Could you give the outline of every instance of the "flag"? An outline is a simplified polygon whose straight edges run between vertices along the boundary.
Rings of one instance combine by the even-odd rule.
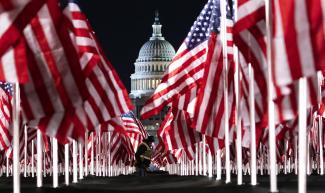
[[[64,13],[67,18],[68,26],[72,33],[73,41],[78,51],[81,67],[86,77],[86,85],[90,95],[88,99],[84,103],[84,107],[88,122],[87,128],[90,129],[94,128],[98,125],[129,111],[133,108],[132,104],[125,88],[114,69],[106,58],[84,13],[83,14],[76,1],[69,1],[68,5],[64,8]]]
[[[281,87],[292,83],[302,77],[308,77],[316,75],[316,72],[321,70],[324,71],[325,67],[325,23],[324,19],[325,9],[324,4],[322,0],[306,1],[297,1],[291,0],[287,1],[281,0],[276,0],[271,2],[273,7],[273,27],[272,40],[273,52],[272,77],[275,85]]]
[[[12,115],[11,100],[12,96],[9,94],[12,90],[10,89],[12,89],[11,85],[6,83],[0,82],[0,131],[0,150],[7,150],[11,145],[11,132],[10,134],[11,128],[11,120],[12,118],[11,113]]]
[[[215,8],[215,1],[209,0],[204,9],[195,22],[182,45],[180,47],[172,61],[168,66],[164,75],[160,83],[151,97],[147,101],[141,111],[141,117],[144,119],[148,118],[160,112],[163,108],[174,100],[177,100],[181,96],[196,86],[197,89],[201,84],[203,74],[204,66],[207,60],[208,50],[208,42],[210,34],[212,13]],[[217,17],[216,22],[219,22]]]
[[[28,25],[31,20],[37,13],[47,0],[2,0],[0,3],[0,23],[1,27],[0,34],[0,80],[10,82],[15,82],[24,83],[28,81],[27,60],[26,45],[25,41],[21,38],[24,28]]]

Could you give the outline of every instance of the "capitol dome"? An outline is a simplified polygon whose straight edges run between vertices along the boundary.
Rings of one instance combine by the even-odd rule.
[[[167,67],[172,60],[175,54],[175,51],[173,47],[163,36],[161,31],[162,25],[160,24],[158,12],[156,12],[155,18],[154,22],[152,26],[153,30],[152,36],[150,38],[140,49],[138,57],[134,63],[135,67],[135,73],[131,75],[131,89],[130,98],[140,98],[145,96],[149,97],[153,93],[157,86],[160,82],[163,75]]]
[[[140,50],[138,60],[137,58],[137,62],[141,62],[160,61],[171,61],[175,54],[175,51],[172,45],[167,41],[163,39],[152,39],[154,40],[150,40],[144,44]]]

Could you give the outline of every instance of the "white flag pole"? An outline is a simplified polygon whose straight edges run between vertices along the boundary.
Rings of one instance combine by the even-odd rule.
[[[307,129],[306,124],[307,126],[307,119],[306,121],[307,115],[307,98],[306,91],[307,93],[306,84],[306,78],[300,78],[299,81],[299,108],[298,106],[299,114],[298,120],[299,122],[299,129],[298,133],[299,137],[299,154],[298,152],[299,159],[298,163],[299,163],[298,184],[298,192],[301,193],[306,193],[306,169],[307,153],[306,149],[307,145]]]
[[[24,176],[26,179],[27,175],[27,127],[28,126],[24,125]]]
[[[202,158],[203,162],[203,175],[206,176],[206,137],[204,134],[202,140],[203,141],[202,145],[203,149],[202,147],[202,153],[203,155],[202,154],[203,160]]]
[[[79,143],[79,179],[83,179],[83,171],[84,173],[83,166],[83,148],[81,143]]]
[[[212,178],[213,174],[212,173],[212,157],[210,149],[209,148],[208,155],[208,177]]]
[[[270,192],[278,192],[277,185],[277,177],[276,170],[277,172],[276,163],[276,147],[275,140],[276,142],[275,128],[274,103],[272,99],[273,99],[273,91],[272,70],[272,34],[271,36],[272,30],[272,10],[271,1],[269,0],[265,0],[266,15],[267,45],[267,55],[268,77],[267,81],[268,85],[268,117],[269,139],[269,157],[270,185]]]
[[[72,151],[73,155],[72,155],[73,157],[73,183],[77,183],[78,179],[76,178],[78,178],[77,163],[77,143],[74,139],[72,144],[73,146],[73,153]]]
[[[237,182],[238,186],[243,184],[242,173],[242,142],[241,121],[240,106],[240,81],[239,64],[240,66],[238,49],[235,45],[234,47],[234,51],[235,67],[235,69],[236,67],[234,81],[235,79],[236,107],[236,151],[237,157],[236,155],[237,161]],[[238,19],[238,12],[237,14],[238,6],[238,1],[234,0],[234,20],[237,21]]]
[[[112,170],[111,165],[111,133],[112,132],[108,131],[108,161],[109,175],[110,177],[112,175],[112,171],[110,170]]]
[[[195,175],[198,176],[199,174],[199,162],[198,164],[199,156],[199,147],[198,149],[199,143],[196,143],[195,146]]]
[[[250,63],[249,66],[249,96],[250,116],[250,125],[251,133],[250,131],[251,137],[251,142],[250,146],[251,156],[251,185],[255,186],[256,184],[257,186],[257,180],[256,155],[256,138],[255,119],[255,105],[254,86],[254,71]]]
[[[32,173],[32,178],[34,178],[34,171],[35,173],[34,166],[34,140],[32,140],[32,149],[31,162],[32,170],[31,168],[32,172],[31,175]]]
[[[9,163],[9,159],[7,155],[6,157],[6,177],[9,177],[9,166],[10,168]]]
[[[226,159],[225,163],[226,169],[226,183],[230,183],[231,182],[231,178],[230,157],[230,149],[229,128],[229,118],[228,111],[229,113],[228,106],[228,75],[228,66],[227,49],[227,45],[226,24],[227,20],[226,15],[226,5],[227,5],[225,0],[221,0],[220,2],[221,12],[221,33],[223,48],[224,71],[224,86],[223,84],[224,92],[224,122],[225,142],[224,140],[225,146],[225,155]]]
[[[322,118],[320,115],[318,118],[319,124],[318,122],[319,134],[319,159],[320,175],[324,175],[324,167],[323,150],[323,129]],[[318,78],[318,104],[321,104],[322,100],[322,95],[321,84],[322,86],[323,77],[322,72],[318,72],[317,74]]]
[[[15,84],[14,85],[14,91],[13,110],[13,187],[14,193],[20,193],[20,170],[19,151],[19,126],[20,102],[20,95],[19,84],[17,83]]]
[[[90,169],[91,175],[94,175],[94,132],[92,132],[91,135],[91,162],[90,165],[91,163]]]
[[[58,186],[58,142],[56,138],[52,138],[52,148],[53,164],[53,188],[57,188]]]
[[[222,169],[221,166],[222,168],[221,159],[221,150],[219,149],[218,148],[216,157],[217,161],[217,165],[216,163],[217,167],[217,175],[216,180],[221,180]]]
[[[70,176],[69,169],[69,143],[66,143],[64,147],[65,147],[65,183],[68,187],[69,183],[69,174]]]
[[[85,150],[84,155],[84,164],[85,162],[84,168],[85,176],[88,176],[88,131],[86,131],[85,136],[85,145],[84,152]]]
[[[38,128],[37,130],[37,142],[36,140],[37,146],[37,166],[36,164],[37,170],[37,174],[36,172],[37,180],[37,187],[42,187],[42,164],[43,158],[42,153],[43,155],[42,148],[42,135],[40,130]]]

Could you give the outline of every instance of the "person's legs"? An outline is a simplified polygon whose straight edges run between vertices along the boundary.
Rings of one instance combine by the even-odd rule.
[[[140,170],[140,176],[145,176],[145,171],[143,167],[141,167]]]

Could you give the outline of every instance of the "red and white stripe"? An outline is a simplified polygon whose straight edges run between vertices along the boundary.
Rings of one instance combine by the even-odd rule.
[[[273,16],[274,14],[273,26],[274,32],[272,46],[273,44],[274,61],[272,68],[273,81],[276,86],[282,86],[290,84],[302,77],[309,77],[315,75],[317,71],[324,70],[325,60],[325,12],[324,1],[320,0],[309,1],[305,0],[288,0],[284,1],[276,0],[272,1],[273,5]]]
[[[141,111],[141,116],[145,119],[156,114],[162,110],[164,106],[168,105],[171,102],[190,90],[194,87],[198,87],[203,76],[203,70],[207,55],[206,44],[207,46],[208,41],[204,41],[193,49],[189,51],[186,47],[185,43],[182,44],[172,62],[168,67],[163,77],[161,82],[158,86],[153,94],[147,101],[145,105]]]
[[[26,48],[25,42],[21,38],[21,34],[23,30],[29,23],[45,2],[45,0],[2,0],[0,3],[0,23],[1,27],[0,32],[0,80],[10,82],[17,82],[24,83],[28,81],[27,61]]]
[[[63,124],[67,124],[73,122],[72,118],[79,117],[74,114],[80,113],[76,109],[81,107],[85,98],[89,95],[82,72],[76,51],[70,38],[68,30],[64,25],[55,25],[62,20],[56,20],[62,17],[62,13],[56,0],[49,0],[41,9],[26,28],[24,30],[24,37],[28,45],[27,52],[29,63],[29,67],[28,71],[30,81],[21,87],[22,108],[24,113],[25,120],[29,121],[33,120],[43,122],[41,123],[47,125],[42,131],[48,135],[55,137],[63,133],[67,134],[66,128],[62,131],[58,125]],[[43,117],[46,121],[42,121]]]
[[[11,136],[10,132],[11,116],[11,97],[2,89],[0,89],[0,150],[4,150],[8,149],[11,145]]]
[[[213,33],[210,38],[208,49],[207,59],[206,64],[204,71],[204,79],[202,83],[202,87],[198,91],[198,96],[196,105],[195,109],[194,120],[194,125],[196,130],[201,133],[207,136],[215,137],[220,139],[224,139],[224,131],[222,125],[224,125],[224,109],[225,105],[224,98],[224,77],[225,79],[224,66],[222,52],[222,44],[220,38],[217,34]]]
[[[82,12],[76,3],[70,2],[65,9],[65,15],[69,18],[70,28],[73,32],[71,35],[75,41],[74,42],[77,48],[79,55],[82,70],[87,77],[86,82],[87,87],[90,94],[84,105],[84,108],[87,114],[88,126],[89,129],[94,128],[99,124],[118,116],[132,109],[132,105],[125,88],[115,71],[109,62],[105,57],[86,17]]]

